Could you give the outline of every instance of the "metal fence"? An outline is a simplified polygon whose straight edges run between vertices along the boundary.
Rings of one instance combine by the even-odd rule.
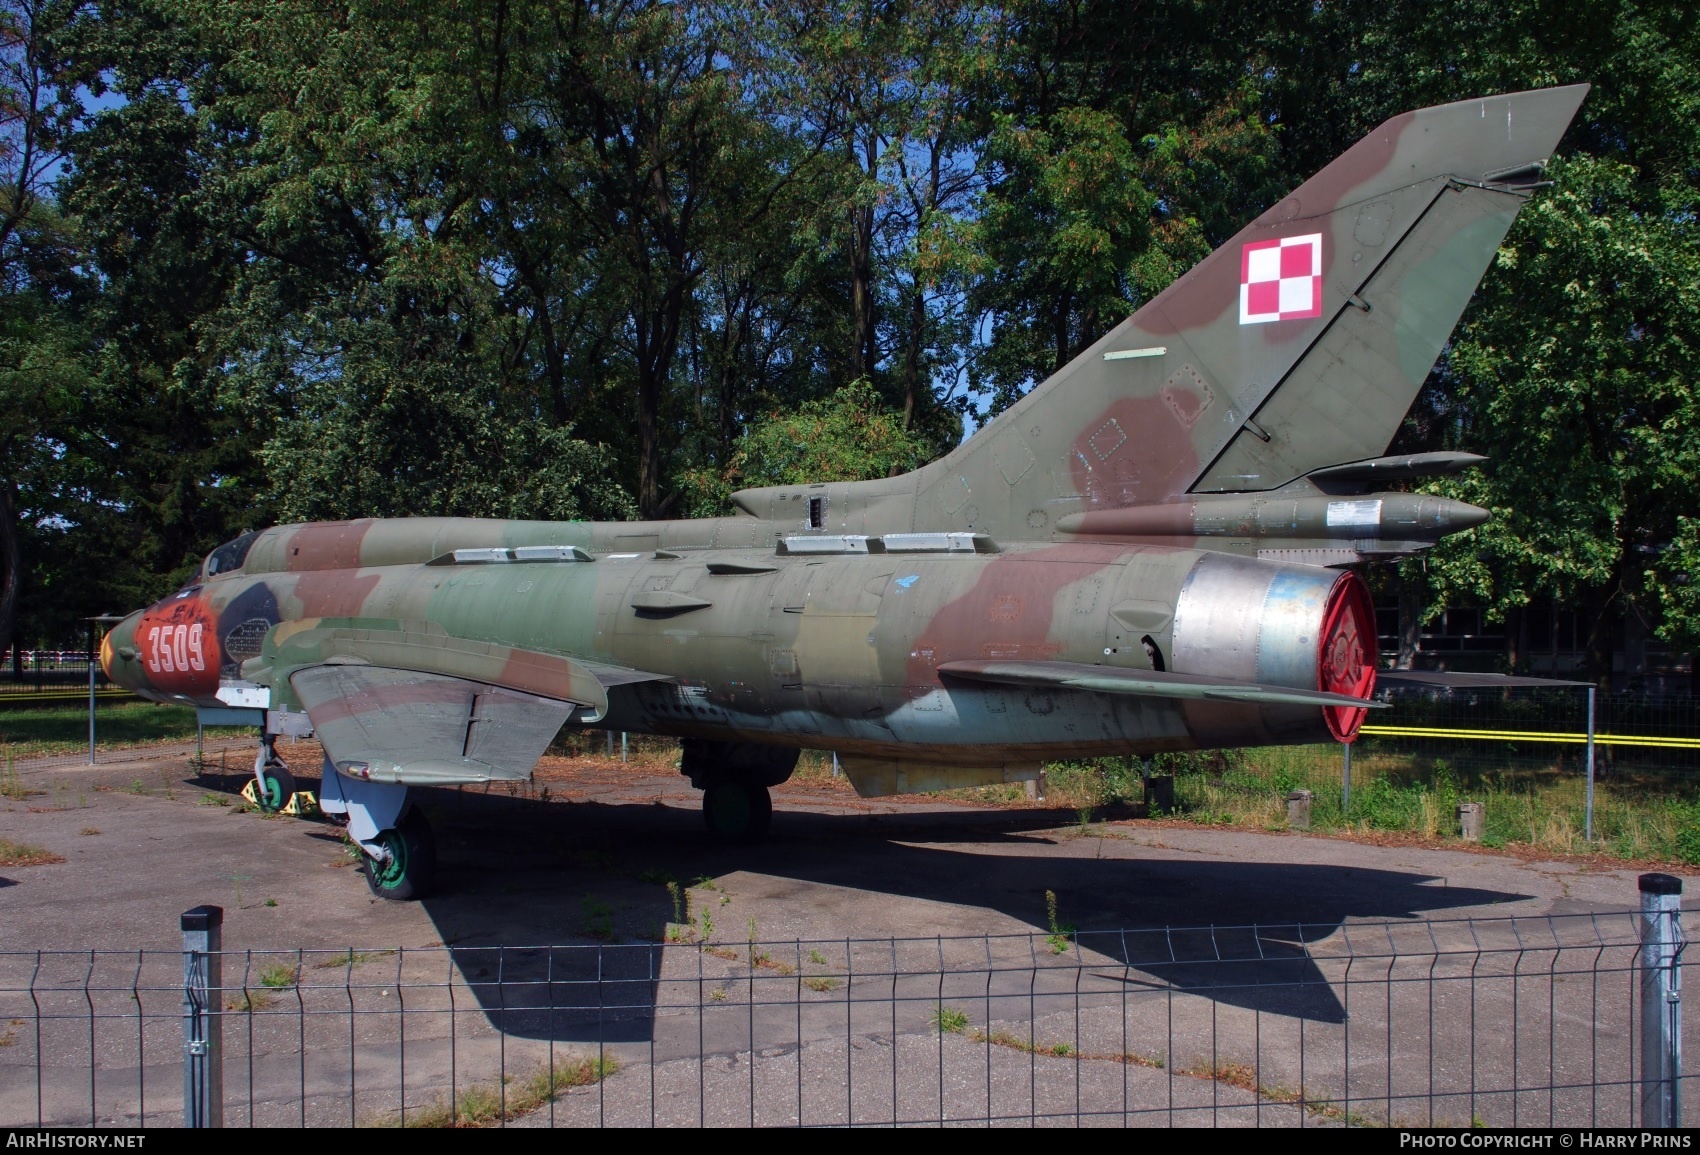
[[[86,698],[89,688],[91,664],[97,692],[107,695],[128,693],[112,685],[99,665],[87,651],[20,651],[15,655],[10,651],[0,652],[0,698],[25,697],[70,701]]]
[[[1644,895],[1642,912],[1354,924],[1168,928],[1085,934],[766,943],[698,941],[681,925],[666,943],[221,952],[205,913],[185,915],[186,950],[0,953],[0,1125],[167,1125],[196,1120],[233,1126],[394,1125],[649,1125],[1136,1124],[1618,1126],[1657,1124],[1680,1094],[1680,926],[1674,897]]]

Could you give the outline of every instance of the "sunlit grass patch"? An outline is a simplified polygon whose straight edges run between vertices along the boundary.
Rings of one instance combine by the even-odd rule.
[[[619,1063],[611,1057],[573,1056],[557,1060],[552,1068],[546,1065],[526,1077],[506,1076],[499,1083],[479,1084],[461,1089],[452,1100],[446,1094],[418,1108],[409,1108],[405,1114],[405,1126],[412,1128],[483,1127],[514,1120],[540,1108],[574,1088],[596,1085],[619,1070]],[[379,1125],[394,1126],[404,1122],[399,1114],[376,1121]]]
[[[0,838],[0,866],[20,867],[62,863],[66,860],[63,857],[44,848],[30,844]]]

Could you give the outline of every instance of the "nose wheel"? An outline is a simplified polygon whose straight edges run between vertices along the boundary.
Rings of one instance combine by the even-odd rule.
[[[707,784],[703,799],[703,816],[709,832],[717,838],[727,841],[748,843],[763,840],[771,826],[772,804],[768,787],[757,783],[737,780],[722,780]]]

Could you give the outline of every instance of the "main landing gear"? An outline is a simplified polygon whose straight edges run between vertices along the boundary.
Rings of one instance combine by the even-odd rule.
[[[424,813],[409,803],[406,786],[379,782],[340,772],[327,758],[324,768],[320,804],[325,814],[347,816],[349,837],[360,847],[364,874],[371,893],[385,899],[401,901],[424,898],[430,891],[435,879],[437,856],[434,835]]]
[[[698,739],[683,739],[681,773],[690,778],[692,785],[704,791],[703,817],[710,834],[724,841],[749,843],[761,841],[769,831],[773,813],[770,788],[785,782],[794,770],[800,753],[797,749],[748,743],[732,743]]]

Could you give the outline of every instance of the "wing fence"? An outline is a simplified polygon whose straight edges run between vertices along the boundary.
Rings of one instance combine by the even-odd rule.
[[[1459,920],[1166,928],[1083,934],[764,942],[698,942],[680,925],[661,943],[219,952],[206,1001],[216,1028],[197,1045],[221,1073],[224,1126],[429,1125],[1275,1125],[1631,1126],[1642,1122],[1639,1035],[1644,915],[1625,912]],[[90,950],[0,953],[0,1125],[171,1125],[183,1122],[186,1031],[183,952]]]

